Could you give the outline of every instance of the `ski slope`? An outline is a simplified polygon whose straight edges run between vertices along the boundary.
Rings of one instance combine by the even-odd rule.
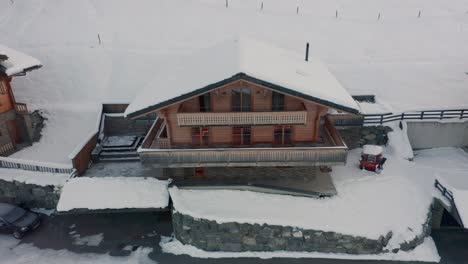
[[[137,2],[120,0],[92,0],[74,1],[33,0],[29,1],[0,1],[0,43],[38,58],[44,66],[24,77],[16,78],[13,83],[17,100],[28,104],[30,109],[47,109],[53,120],[62,120],[82,112],[90,116],[82,119],[91,120],[97,112],[97,107],[101,102],[128,103],[166,68],[184,64],[184,57],[199,49],[206,48],[237,35],[247,35],[302,54],[306,42],[310,42],[310,59],[319,58],[351,94],[373,94],[392,111],[398,112],[412,110],[468,107],[468,31],[468,1],[464,0],[393,0],[318,0],[314,1],[250,0],[229,0],[227,9],[225,0],[142,0]],[[95,122],[70,122],[73,126],[64,128],[50,120],[48,134],[53,145],[75,145],[81,142],[93,128]],[[55,148],[48,143],[42,146],[29,148],[33,154],[17,153],[24,158],[35,158],[47,161],[68,162],[64,159],[73,148]],[[166,87],[154,87],[162,90]],[[64,133],[61,129],[72,132]]]

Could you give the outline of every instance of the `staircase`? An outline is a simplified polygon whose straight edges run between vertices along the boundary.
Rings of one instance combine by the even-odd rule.
[[[149,115],[135,119],[126,118],[123,113],[128,105],[111,104],[103,105],[103,111],[100,122],[98,140],[96,145],[91,154],[93,162],[139,162],[140,160],[137,150],[143,142],[144,137],[156,118],[156,115]]]
[[[99,147],[96,147],[92,154],[94,162],[136,162],[140,161],[137,151],[143,140],[143,136],[112,136],[108,137],[104,137],[104,139]],[[118,144],[118,142],[123,142],[123,144]]]

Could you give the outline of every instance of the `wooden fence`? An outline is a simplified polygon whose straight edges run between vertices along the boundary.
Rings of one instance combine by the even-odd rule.
[[[0,168],[19,169],[33,171],[56,173],[72,174],[76,171],[71,165],[59,164],[46,162],[42,162],[26,160],[17,159],[5,157],[0,157]]]
[[[458,119],[464,119],[468,118],[468,109],[458,109],[456,110],[431,110],[408,112],[397,114],[388,113],[382,114],[368,114],[363,116],[363,124],[381,124],[394,121],[403,120],[435,120]]]
[[[436,179],[434,185],[436,189],[438,189],[447,200],[449,200],[451,208],[451,213],[454,217],[459,223],[462,227],[464,227],[462,218],[461,218],[456,205],[455,202],[455,200],[452,192],[445,187]]]

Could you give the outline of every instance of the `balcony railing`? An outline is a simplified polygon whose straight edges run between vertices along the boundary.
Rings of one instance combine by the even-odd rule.
[[[347,147],[293,147],[291,148],[245,148],[241,149],[235,148],[197,149],[144,149],[140,150],[140,157],[143,163],[149,163],[156,167],[199,167],[206,166],[217,167],[226,166],[231,167],[254,166],[326,166],[341,165],[345,164],[347,155]]]
[[[252,166],[324,166],[345,165],[347,156],[347,147],[336,130],[327,118],[324,125],[324,130],[328,139],[328,146],[313,147],[315,146],[297,147],[261,147],[239,148],[215,148],[193,149],[183,149],[171,148],[170,139],[154,137],[151,148],[143,148],[139,150],[140,157],[143,163],[150,164],[155,167],[202,167],[207,166],[214,167],[229,166],[233,167]]]
[[[224,113],[210,112],[184,113],[177,113],[178,126],[214,126],[237,125],[268,125],[291,124],[306,124],[307,120],[307,111],[282,111],[280,112],[228,112]]]
[[[16,103],[15,105],[15,109],[17,113],[22,114],[28,114],[28,112],[27,105],[23,103]]]

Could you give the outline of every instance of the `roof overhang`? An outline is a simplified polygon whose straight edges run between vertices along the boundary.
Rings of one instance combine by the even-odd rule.
[[[297,97],[316,103],[336,109],[345,112],[355,114],[360,112],[356,109],[350,108],[336,103],[305,94],[289,88],[271,83],[257,78],[244,73],[238,73],[229,78],[223,80],[192,91],[162,102],[155,104],[134,112],[127,113],[127,117],[131,118],[135,118],[163,108],[168,106],[191,98],[210,91],[233,82],[240,80],[244,80],[262,86],[266,87],[272,90],[292,96]]]

